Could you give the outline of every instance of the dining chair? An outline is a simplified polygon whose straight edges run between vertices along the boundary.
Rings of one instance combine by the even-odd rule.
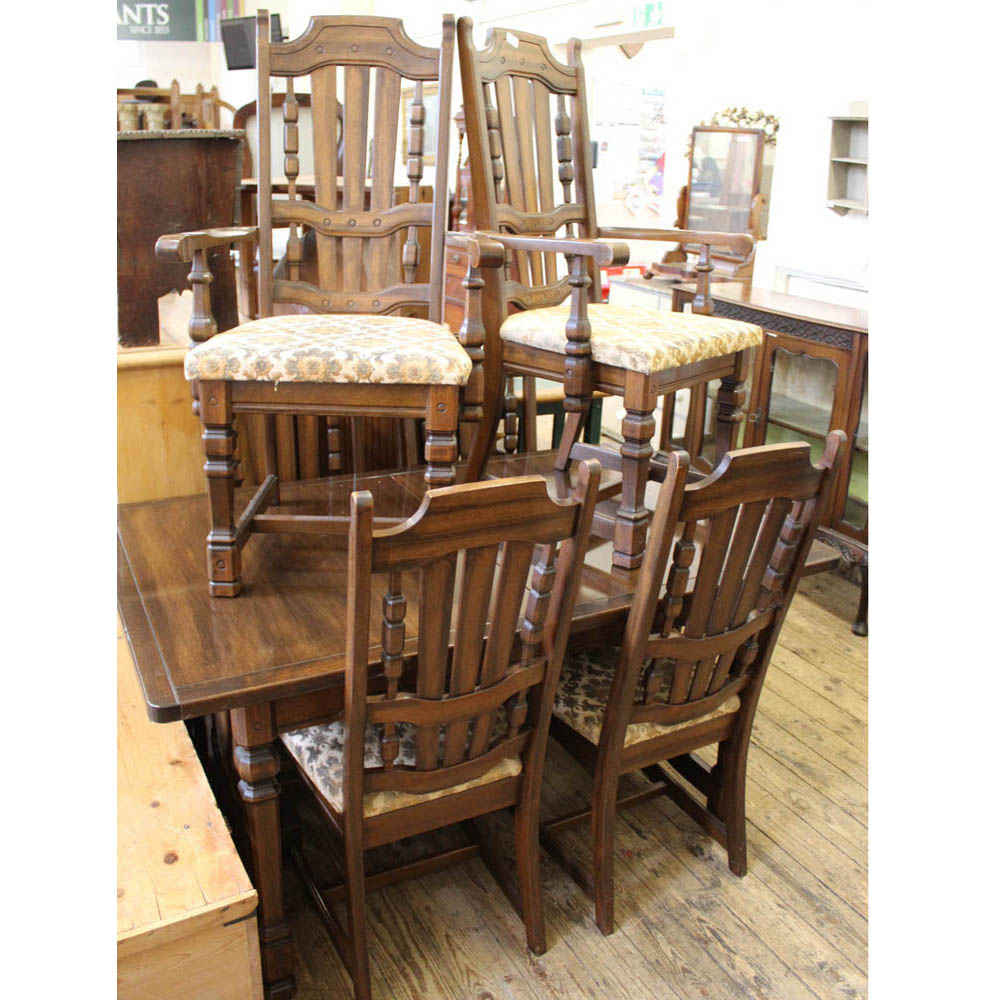
[[[600,469],[594,461],[582,463],[573,497],[552,501],[541,476],[517,477],[429,490],[416,514],[401,527],[374,529],[371,493],[352,493],[348,559],[344,719],[283,734],[281,740],[343,847],[344,885],[324,890],[296,852],[311,894],[352,977],[357,1000],[371,997],[365,911],[365,889],[392,881],[392,873],[364,874],[366,850],[513,806],[520,898],[514,901],[523,918],[529,949],[540,955],[546,948],[538,840],[539,799],[552,700],[566,644],[596,501]],[[370,617],[381,589],[383,683],[374,690],[369,677]],[[441,853],[407,864],[393,874],[403,878],[436,868]],[[409,608],[403,592],[403,574],[416,577],[417,608]],[[348,924],[344,929],[331,903],[345,897]]]
[[[745,782],[752,726],[767,668],[820,518],[830,496],[846,449],[846,434],[836,429],[827,436],[822,456],[814,466],[805,441],[731,451],[707,478],[688,484],[688,457],[684,451],[670,452],[631,609],[623,627],[567,654],[554,701],[552,733],[593,775],[590,808],[542,824],[542,843],[594,900],[597,925],[605,935],[614,931],[614,824],[616,812],[665,792],[727,851],[731,872],[746,875]],[[591,827],[592,871],[584,871],[561,847],[556,834],[588,819]],[[617,800],[619,777],[640,770],[655,786]],[[694,751],[718,744],[717,763],[709,769]],[[700,803],[674,779],[681,776],[706,800]]]
[[[459,419],[478,428],[481,350],[453,335],[441,321],[442,269],[447,208],[448,128],[454,31],[452,15],[443,16],[441,48],[415,44],[398,19],[348,16],[313,17],[302,36],[284,43],[271,43],[266,10],[257,12],[258,107],[271,107],[271,76],[287,83],[283,108],[285,194],[272,191],[269,115],[258,115],[258,226],[164,236],[158,241],[157,254],[168,259],[191,260],[195,305],[190,328],[194,345],[185,358],[185,376],[196,385],[198,410],[203,424],[211,520],[208,542],[209,587],[214,596],[237,596],[241,589],[241,549],[254,531],[346,531],[347,516],[265,513],[280,497],[275,437],[290,432],[291,414],[323,419],[310,425],[309,453],[325,428],[330,470],[339,468],[340,426],[331,416],[423,417],[427,485],[436,486],[454,482]],[[288,225],[287,278],[258,267],[259,317],[219,336],[205,300],[211,278],[203,262],[208,247],[258,240],[261,261],[270,261],[273,225]],[[243,412],[271,414],[264,481],[241,514],[234,506],[234,415]],[[296,78],[309,77],[315,160],[315,201],[304,201],[295,190],[299,171]],[[409,201],[393,205],[399,115],[409,120],[406,167]],[[425,121],[437,138],[434,201],[417,202],[423,169]],[[300,231],[314,234],[318,261],[316,285],[300,273],[304,237]],[[429,281],[417,281],[420,227],[431,228]],[[342,170],[338,169],[336,126],[341,105],[344,123]],[[276,303],[306,307],[310,314],[274,315]],[[414,82],[405,108],[401,87],[403,79]]]
[[[475,49],[470,18],[458,19],[458,48],[471,170],[471,211],[476,230],[501,244],[511,257],[517,280],[495,268],[484,270],[485,380],[484,422],[495,429],[503,406],[503,378],[510,374],[547,378],[564,383],[566,421],[554,467],[564,471],[572,460],[592,456],[622,475],[621,502],[610,516],[594,520],[599,533],[614,539],[613,565],[633,569],[641,563],[649,514],[643,501],[653,453],[656,398],[684,387],[721,379],[716,418],[718,457],[736,445],[750,349],[762,342],[762,330],[755,325],[708,315],[712,246],[724,246],[748,253],[753,246],[750,236],[702,232],[599,227],[596,217],[581,41],[570,39],[567,66],[558,61],[540,36],[504,29],[490,29],[484,50]],[[600,238],[693,242],[701,247],[695,315],[661,313],[600,302],[599,268],[628,262],[628,246]],[[598,445],[578,443],[595,388],[625,399],[620,455]],[[484,469],[493,447],[493,433],[482,433],[469,460]],[[566,269],[557,264],[557,255],[565,255]]]

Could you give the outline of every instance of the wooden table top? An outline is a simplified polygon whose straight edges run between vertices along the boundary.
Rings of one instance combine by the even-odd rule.
[[[207,499],[201,495],[125,505],[119,507],[118,572],[119,609],[151,718],[163,722],[321,690],[336,682],[343,669],[346,562],[343,538],[306,534],[254,534],[243,551],[244,592],[234,599],[210,598],[207,583],[205,539],[210,525]],[[282,484],[282,509],[294,513],[345,513],[352,490],[371,489],[378,516],[407,517],[416,511],[425,488],[421,469],[403,473],[339,478],[308,484]],[[610,569],[611,543],[594,540],[578,602],[576,616],[588,622],[626,614],[637,573]],[[551,472],[551,453],[495,459],[490,475],[513,476],[547,471],[553,496],[570,491],[565,481]],[[380,661],[381,591],[373,588],[372,627],[372,663]],[[405,627],[412,646],[417,627],[416,601],[411,599]],[[415,595],[416,580],[404,577],[404,594]],[[616,491],[609,476],[608,491]]]
[[[846,306],[750,286],[742,282],[713,282],[711,293],[714,299],[761,310],[772,314],[787,316],[868,334],[868,311]],[[683,283],[676,286],[686,294],[694,294],[696,289],[694,283]]]

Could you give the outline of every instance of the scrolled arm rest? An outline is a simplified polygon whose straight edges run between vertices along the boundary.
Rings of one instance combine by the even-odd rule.
[[[484,234],[509,249],[522,251],[565,254],[592,257],[600,266],[618,266],[628,263],[630,251],[626,244],[619,242],[608,242],[600,240],[524,236],[504,233],[488,232]]]
[[[166,235],[160,236],[156,243],[155,254],[158,259],[174,262],[191,262],[196,252],[227,245],[236,242],[256,238],[258,231],[257,227],[228,227]]]
[[[165,235],[158,239],[155,248],[155,254],[158,259],[178,263],[192,262],[192,268],[189,277],[192,286],[193,300],[191,317],[188,328],[192,342],[199,343],[210,339],[217,331],[217,325],[213,315],[209,289],[214,277],[209,269],[207,250],[236,242],[256,238],[258,227],[230,227]]]
[[[504,265],[504,246],[489,235],[477,232],[446,232],[446,246],[469,255],[471,266],[476,267],[498,268]]]
[[[735,253],[747,255],[754,249],[755,241],[751,235],[742,233],[703,232],[684,230],[663,230],[659,229],[610,227],[598,229],[599,236],[611,239],[628,239],[699,244],[705,246],[723,246],[729,248]]]

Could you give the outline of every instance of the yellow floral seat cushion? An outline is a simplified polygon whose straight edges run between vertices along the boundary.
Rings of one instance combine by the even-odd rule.
[[[587,310],[591,328],[590,342],[593,362],[649,374],[728,354],[761,344],[764,336],[759,326],[726,318],[686,313],[661,312],[606,303],[588,304]],[[508,316],[501,328],[501,338],[506,341],[557,353],[565,353],[567,340],[565,330],[570,308],[568,301],[558,306],[528,310]]]
[[[337,812],[343,812],[343,747],[344,723],[340,721],[327,725],[322,725],[282,734],[281,738],[286,748],[315,786]],[[425,793],[413,793],[393,790],[364,793],[363,812],[367,818],[463,791],[520,774],[522,769],[521,757],[515,756],[502,760],[482,775],[464,783]],[[413,766],[416,761],[415,727],[403,722],[397,729],[401,748],[394,764]],[[365,732],[364,762],[366,767],[379,767],[383,765],[380,738],[381,727],[368,725]],[[499,727],[495,725],[490,744],[495,743]],[[498,725],[504,718],[504,712],[497,712],[496,719]]]
[[[595,745],[599,744],[601,728],[620,651],[619,646],[607,646],[566,653],[554,704],[553,714],[571,728]],[[740,698],[734,694],[711,712],[696,718],[673,724],[633,723],[627,727],[625,741],[626,747],[723,716],[735,713],[740,709]],[[668,677],[661,688],[663,703],[670,684]],[[635,695],[635,701],[642,700],[641,676]]]
[[[187,379],[278,382],[465,385],[473,368],[468,354],[447,326],[424,319],[376,315],[311,314],[276,316],[255,320],[218,335],[191,349],[185,357],[185,375]]]

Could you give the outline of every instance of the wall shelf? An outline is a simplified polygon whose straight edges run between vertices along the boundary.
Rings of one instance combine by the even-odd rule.
[[[867,167],[868,163],[868,116],[839,116],[831,118],[831,144],[827,199],[827,206],[839,214],[845,214],[850,211],[868,214],[868,202]]]

